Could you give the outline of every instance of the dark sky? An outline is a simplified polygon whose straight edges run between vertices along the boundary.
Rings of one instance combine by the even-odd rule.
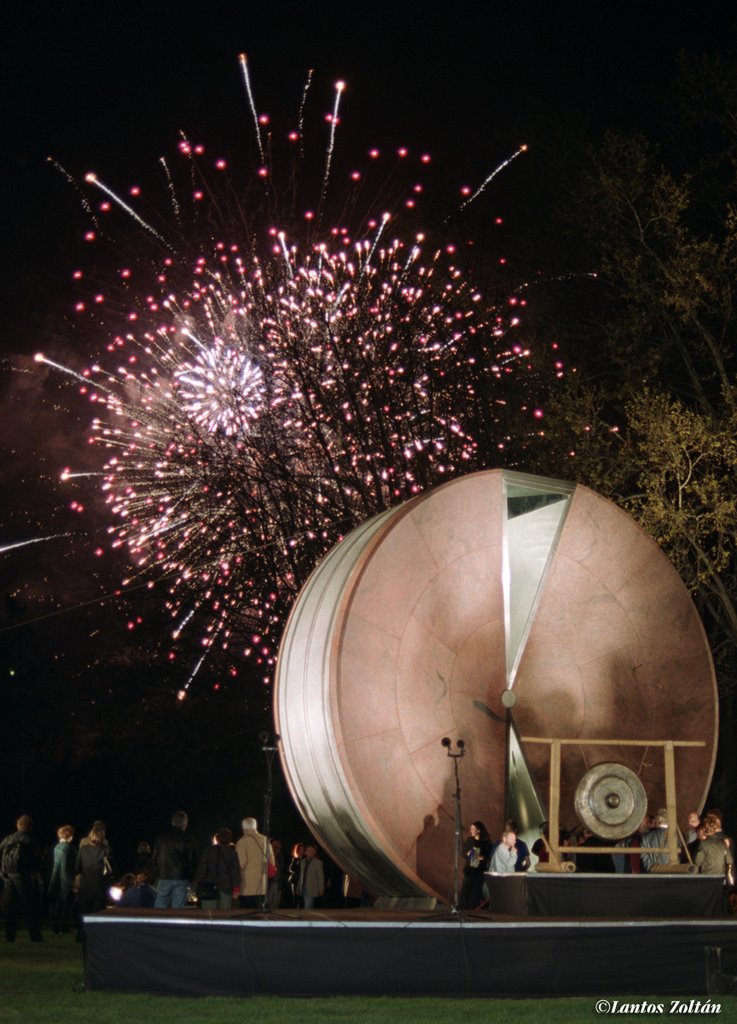
[[[339,77],[347,81],[342,132],[347,145],[353,131],[359,139],[416,141],[460,166],[458,173],[481,174],[519,141],[525,125],[542,112],[580,113],[603,127],[637,110],[645,84],[669,78],[678,49],[708,50],[734,36],[734,4],[719,1],[696,6],[664,2],[603,4],[490,2],[444,6],[415,3],[258,3],[215,0],[207,4],[119,2],[57,4],[44,0],[33,4],[15,4],[4,15],[2,72],[6,272],[3,276],[3,299],[10,312],[0,333],[1,350],[34,349],[12,314],[25,304],[23,269],[31,263],[53,283],[63,273],[72,206],[44,159],[51,153],[77,176],[90,169],[125,182],[149,169],[163,152],[171,152],[179,128],[200,134],[213,143],[236,145],[251,129],[236,58],[240,50],[249,53],[258,110],[285,115],[296,110],[306,70],[315,67],[314,99],[330,109],[330,84]]]
[[[84,222],[74,196],[45,160],[51,154],[79,179],[91,168],[113,184],[125,187],[175,148],[179,128],[233,151],[252,145],[252,130],[237,61],[240,50],[248,53],[258,110],[284,116],[296,112],[307,68],[315,68],[313,103],[327,112],[332,104],[332,82],[346,79],[339,146],[406,143],[426,147],[441,158],[450,175],[476,181],[521,142],[529,142],[534,161],[534,127],[543,118],[581,116],[595,131],[636,120],[649,87],[669,79],[678,50],[710,50],[733,43],[735,20],[733,0],[690,6],[666,2],[599,4],[493,2],[438,5],[407,3],[230,2],[47,2],[30,4],[15,3],[3,16],[2,48],[4,247],[0,352],[7,355],[0,378],[0,414],[4,417],[0,484],[6,496],[0,516],[0,545],[24,537],[26,528],[42,528],[49,511],[64,530],[69,518],[49,484],[67,462],[84,465],[85,408],[57,415],[49,386],[30,376],[27,358],[39,349],[65,351],[69,277]],[[41,609],[44,586],[74,603],[104,591],[109,582],[91,575],[88,562],[77,562],[73,552],[51,546],[4,557],[0,578],[5,590],[26,578]],[[101,634],[85,625],[81,632],[95,649],[89,660],[105,661]],[[118,650],[127,643],[123,624],[111,639]],[[53,626],[53,645],[64,646],[64,626]],[[82,364],[95,353],[75,353]],[[73,689],[62,664],[59,677]]]
[[[241,49],[249,54],[258,109],[283,113],[295,110],[307,67],[316,68],[315,92],[329,109],[330,83],[340,76],[349,82],[344,104],[344,131],[358,130],[388,141],[402,137],[456,157],[473,170],[502,155],[497,150],[509,131],[539,110],[580,111],[602,125],[622,118],[636,106],[644,84],[668,78],[678,49],[709,49],[733,36],[734,8],[728,1],[685,6],[666,2],[601,4],[489,2],[444,6],[416,3],[260,3],[213,0],[208,4],[118,2],[59,4],[15,4],[4,15],[3,38],[4,164],[8,252],[15,265],[12,287],[23,261],[37,260],[52,271],[63,250],[55,218],[60,194],[43,159],[51,153],[78,175],[93,167],[111,177],[138,174],[171,147],[180,127],[232,145],[250,128],[236,58]]]

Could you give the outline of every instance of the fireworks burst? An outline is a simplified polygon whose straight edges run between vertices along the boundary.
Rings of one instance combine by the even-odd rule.
[[[183,137],[178,148],[187,179],[186,200],[168,163],[162,160],[172,212],[171,224],[134,206],[139,190],[124,199],[91,174],[86,183],[104,192],[98,222],[117,204],[141,230],[131,263],[119,268],[115,293],[93,287],[75,308],[106,342],[98,363],[81,373],[69,370],[98,410],[91,436],[104,452],[103,489],[110,509],[112,545],[127,548],[134,569],[126,583],[142,577],[165,580],[173,626],[170,659],[175,660],[184,632],[198,629],[204,649],[180,686],[181,698],[207,659],[220,650],[235,676],[240,656],[253,656],[270,679],[279,627],[292,599],[317,561],[346,531],[369,516],[455,474],[480,467],[504,444],[509,373],[528,364],[528,351],[510,340],[521,299],[500,310],[489,303],[466,275],[453,244],[439,243],[413,225],[425,186],[418,176],[393,190],[381,189],[381,213],[369,202],[361,212],[363,172],[351,171],[337,220],[329,218],[329,193],[335,189],[338,107],[344,84],[336,88],[316,209],[298,209],[295,165],[302,159],[305,88],[297,130],[284,133],[295,154],[283,187],[276,183],[268,118],[258,115],[244,57],[240,62],[255,127],[259,162],[250,188],[238,189],[223,159],[211,163],[203,147]],[[419,176],[431,162],[425,153],[413,163],[407,150],[399,150],[395,161]],[[102,227],[87,234],[91,242],[107,234]]]
[[[196,423],[214,433],[221,431],[228,436],[236,435],[245,429],[249,420],[256,419],[261,408],[264,388],[262,370],[248,353],[227,345],[218,339],[212,347],[200,346],[192,363],[184,362],[174,373],[180,386],[185,413],[190,415]],[[188,333],[193,341],[195,337]]]

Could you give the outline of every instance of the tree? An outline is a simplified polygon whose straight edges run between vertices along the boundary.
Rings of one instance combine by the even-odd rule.
[[[540,313],[530,326],[540,345],[554,337],[569,368],[567,379],[548,389],[543,443],[529,453],[534,468],[581,480],[625,506],[664,548],[693,594],[705,624],[714,655],[722,699],[722,771],[715,791],[724,799],[735,758],[734,711],[737,688],[737,291],[737,59],[680,59],[678,81],[663,98],[666,117],[641,133],[608,132],[599,146],[579,152],[577,181],[559,204],[558,221],[578,244],[571,267],[571,246],[564,250],[569,266],[554,268],[530,305]]]

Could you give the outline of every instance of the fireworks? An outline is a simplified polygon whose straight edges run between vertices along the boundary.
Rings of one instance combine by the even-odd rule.
[[[91,437],[105,454],[102,470],[113,547],[126,547],[133,569],[126,583],[142,578],[165,581],[173,624],[170,658],[175,659],[184,635],[198,629],[204,649],[179,684],[182,697],[207,658],[222,651],[233,675],[243,654],[257,659],[268,681],[283,614],[319,558],[357,522],[450,476],[482,466],[504,443],[508,374],[530,354],[509,340],[521,299],[512,299],[513,317],[489,304],[465,273],[453,244],[434,242],[413,224],[425,185],[419,179],[380,193],[383,209],[361,204],[363,173],[353,170],[344,196],[336,182],[336,129],[343,82],[336,87],[316,204],[298,212],[295,167],[303,150],[304,91],[299,130],[284,133],[300,149],[282,186],[276,180],[271,132],[255,107],[245,58],[241,62],[260,158],[249,189],[239,190],[223,159],[210,162],[204,148],[183,137],[178,148],[187,179],[186,198],[169,163],[162,160],[171,210],[170,224],[134,205],[138,190],[125,200],[92,174],[85,180],[106,195],[97,218],[119,205],[139,230],[131,262],[118,269],[116,291],[91,286],[75,308],[105,344],[98,363],[75,376],[97,411]],[[399,150],[397,163],[422,173],[431,159]],[[483,191],[493,171],[467,203]],[[98,226],[88,238],[107,234]]]
[[[174,373],[180,386],[185,412],[199,425],[214,433],[221,431],[228,436],[235,436],[246,429],[249,420],[258,417],[263,395],[263,374],[257,362],[247,353],[234,346],[227,346],[218,338],[211,347],[201,345],[192,363],[184,362]],[[187,336],[195,340],[192,334]]]
[[[42,543],[54,540],[60,537],[69,537],[68,533],[63,534],[56,534],[45,536],[32,538],[0,546],[0,554],[4,554],[13,550],[33,544]]]

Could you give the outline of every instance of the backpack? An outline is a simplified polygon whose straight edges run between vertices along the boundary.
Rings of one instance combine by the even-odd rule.
[[[10,837],[4,842],[2,850],[2,856],[0,860],[0,872],[4,878],[12,875],[20,874],[20,862],[21,842],[13,837]]]

